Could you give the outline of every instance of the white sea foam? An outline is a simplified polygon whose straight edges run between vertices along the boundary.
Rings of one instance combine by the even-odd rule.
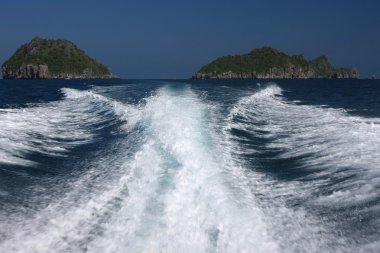
[[[139,106],[140,116],[132,115],[144,128],[140,141],[140,147],[133,157],[128,158],[120,148],[112,157],[103,157],[88,174],[90,174],[104,166],[116,166],[110,170],[122,172],[121,176],[113,181],[99,181],[99,191],[77,194],[71,193],[39,213],[32,219],[15,225],[15,232],[0,244],[0,247],[8,252],[65,252],[72,251],[103,252],[252,252],[276,252],[280,250],[274,239],[269,236],[262,212],[255,204],[253,195],[244,189],[244,174],[235,172],[236,181],[234,186],[228,184],[228,174],[234,169],[226,168],[227,164],[212,141],[210,126],[206,116],[207,106],[192,93],[190,89],[185,89],[181,96],[167,88],[162,88],[153,96],[146,99],[145,105]],[[84,189],[88,179],[84,177],[74,184],[74,189]],[[115,157],[124,160],[120,165],[113,163]],[[247,194],[236,195],[233,186]]]
[[[126,128],[131,134],[124,138],[125,143],[104,157],[99,157],[92,162],[89,170],[71,185],[72,190],[58,199],[32,217],[26,217],[8,227],[7,236],[0,244],[0,248],[6,252],[302,252],[306,249],[310,252],[341,252],[348,251],[343,245],[344,241],[339,238],[325,238],[331,235],[330,231],[303,210],[296,210],[286,207],[283,198],[297,190],[302,190],[303,185],[292,184],[292,187],[279,185],[257,173],[246,168],[230,155],[237,149],[226,130],[223,137],[217,129],[221,127],[213,119],[214,108],[201,100],[188,88],[175,90],[164,86],[153,96],[146,98],[144,103],[134,106],[119,103],[93,92],[70,90],[64,90],[67,100],[74,99],[76,110],[82,100],[91,107],[90,116],[94,119],[93,108],[87,101],[104,101],[106,108],[113,107],[112,111],[120,118],[125,120]],[[244,115],[251,118],[250,109],[242,101],[230,115]],[[254,195],[267,194],[272,200],[271,205],[264,204]],[[265,99],[273,91],[265,90],[256,95]],[[127,147],[133,145],[137,151],[132,156],[128,155]],[[331,241],[339,246],[329,248]],[[241,123],[240,127],[247,128],[247,124]],[[137,123],[138,129],[132,128]]]
[[[230,126],[231,127],[252,133],[257,136],[268,139],[267,149],[276,150],[280,152],[279,158],[299,158],[302,168],[309,171],[315,171],[312,177],[321,179],[320,184],[325,186],[330,183],[330,179],[346,179],[334,186],[331,194],[321,196],[315,201],[322,204],[344,206],[364,203],[375,200],[379,196],[380,180],[380,118],[366,118],[349,115],[344,109],[335,109],[324,106],[319,106],[302,105],[296,102],[284,99],[281,88],[273,84],[252,95],[242,98],[232,111],[231,118],[242,117]],[[256,149],[250,150],[246,149],[242,152],[263,152]],[[311,182],[309,187],[313,188]]]
[[[254,205],[253,200],[240,199],[232,194],[224,179],[226,169],[222,159],[218,158],[217,150],[211,140],[209,123],[206,116],[207,106],[201,101],[187,88],[181,96],[166,88],[160,90],[157,95],[146,100],[146,105],[143,109],[143,121],[146,126],[150,149],[142,149],[131,163],[135,174],[128,185],[130,196],[107,228],[105,236],[91,243],[89,247],[92,251],[115,252],[121,251],[144,252],[250,252],[253,247],[258,252],[275,252],[279,250],[275,241],[268,236],[266,225],[262,220],[263,213]],[[112,245],[108,243],[116,238],[121,243]]]
[[[27,156],[28,154],[39,153],[47,155],[64,155],[71,147],[90,142],[95,136],[94,131],[110,123],[110,118],[114,114],[120,115],[120,119],[125,118],[125,114],[129,112],[121,103],[109,100],[105,97],[94,93],[90,91],[81,91],[73,89],[65,88],[62,91],[65,97],[63,100],[42,104],[32,105],[26,108],[14,109],[0,109],[0,163],[28,166],[34,165],[34,161],[30,160]]]

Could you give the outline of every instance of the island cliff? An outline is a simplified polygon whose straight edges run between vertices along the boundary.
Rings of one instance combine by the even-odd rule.
[[[100,78],[104,79],[109,78],[116,78],[112,74],[109,68],[97,62],[88,56],[72,42],[62,39],[52,40],[35,37],[28,43],[21,46],[2,66],[2,73],[3,79],[91,79]]]
[[[358,71],[353,68],[335,68],[328,62],[328,58],[324,55],[310,61],[306,60],[303,55],[295,55],[291,56],[273,48],[269,47],[254,49],[250,53],[243,55],[227,56],[221,57],[202,67],[192,78],[195,79],[299,79],[320,78],[339,79],[358,78]]]

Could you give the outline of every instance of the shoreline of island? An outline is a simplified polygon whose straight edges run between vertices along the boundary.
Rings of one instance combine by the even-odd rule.
[[[280,79],[357,79],[360,73],[354,68],[336,68],[331,65],[326,55],[323,55],[312,60],[306,60],[302,54],[298,55],[289,55],[271,47],[254,48],[249,54],[237,55],[232,55],[220,57],[204,66],[192,76],[192,79]]]

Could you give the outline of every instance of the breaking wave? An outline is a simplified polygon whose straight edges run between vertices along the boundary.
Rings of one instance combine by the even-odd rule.
[[[0,148],[1,162],[26,166],[37,165],[26,155],[33,152],[49,155],[65,155],[72,148],[101,138],[99,131],[115,124],[125,133],[101,156],[95,157],[86,165],[89,169],[69,184],[70,190],[50,200],[49,205],[30,216],[10,218],[0,230],[0,248],[6,252],[298,252],[351,252],[358,249],[355,244],[336,234],[332,225],[308,210],[306,206],[290,206],[287,201],[296,195],[309,196],[314,205],[336,205],[343,206],[372,201],[379,195],[377,191],[378,133],[380,127],[377,120],[353,117],[341,110],[304,105],[286,101],[279,86],[272,85],[242,99],[234,105],[228,117],[221,121],[214,118],[224,118],[217,106],[202,98],[188,86],[179,87],[163,86],[134,106],[91,91],[81,91],[73,89],[61,89],[65,97],[60,101],[33,106],[23,109],[1,109],[0,116],[7,123],[1,131]],[[298,157],[299,169],[310,171],[310,185],[300,180],[283,181],[263,173],[241,156],[258,154],[276,149],[276,157],[282,159]],[[251,140],[253,135],[267,140],[262,150]],[[314,195],[321,186],[332,188],[330,193]],[[367,249],[377,249],[376,242],[371,241]],[[334,178],[344,179],[332,184]],[[236,131],[245,132],[237,136]]]
[[[283,199],[290,206],[296,207],[301,206],[309,213],[313,213],[320,220],[326,220],[325,225],[335,234],[335,238],[340,238],[342,244],[348,247],[342,251],[354,252],[362,250],[366,252],[377,252],[378,239],[373,231],[380,228],[380,223],[376,214],[379,210],[380,180],[380,118],[367,118],[351,115],[343,109],[336,109],[325,106],[304,105],[299,101],[288,101],[283,94],[283,90],[273,83],[249,96],[243,97],[233,108],[229,116],[228,130],[233,133],[231,139],[237,144],[234,152],[240,158],[246,158],[258,168],[260,179],[256,182],[268,188],[255,186],[256,195],[261,196],[263,206],[273,205],[273,199]],[[346,219],[341,219],[336,216],[336,212],[340,213]],[[352,238],[346,242],[344,237]],[[259,164],[264,164],[261,169]],[[353,225],[357,230],[352,230]]]
[[[96,138],[96,134],[99,129],[106,127],[115,123],[115,116],[121,116],[116,120],[123,120],[124,114],[129,112],[124,105],[116,101],[112,101],[104,96],[96,94],[91,91],[81,91],[64,87],[61,91],[64,96],[64,100],[41,104],[31,105],[27,108],[5,109],[0,109],[0,120],[2,124],[0,131],[0,163],[25,166],[35,166],[36,162],[31,159],[31,154],[37,153],[52,156],[60,156],[65,155],[67,151],[78,145],[89,143]]]

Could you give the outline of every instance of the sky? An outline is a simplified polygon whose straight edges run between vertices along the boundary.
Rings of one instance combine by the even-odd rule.
[[[289,54],[303,54],[308,60],[326,53],[334,66],[356,67],[363,78],[375,76],[380,79],[380,0],[288,0],[267,0],[263,1],[245,0],[100,0],[64,0],[0,0],[0,60],[1,64],[11,56],[20,45],[28,42],[35,36],[53,39],[64,38],[73,42],[90,56],[111,68],[113,73],[123,78],[188,78],[205,64],[220,56],[247,53],[256,47],[271,46]]]

